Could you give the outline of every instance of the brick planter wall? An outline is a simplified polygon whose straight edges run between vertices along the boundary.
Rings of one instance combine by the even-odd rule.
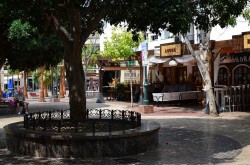
[[[145,121],[147,122],[143,122],[141,126],[134,129],[127,130],[121,131],[108,132],[92,133],[57,133],[38,131],[23,129],[23,122],[13,123],[8,125],[4,127],[6,133],[7,149],[10,151],[18,154],[29,155],[40,157],[72,158],[82,158],[105,157],[113,157],[137,154],[139,153],[148,151],[149,149],[158,145],[158,132],[160,127],[158,123],[154,122],[149,122]]]

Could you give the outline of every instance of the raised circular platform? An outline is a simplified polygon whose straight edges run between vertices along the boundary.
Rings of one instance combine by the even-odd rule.
[[[79,132],[75,133],[73,132],[69,133],[64,132],[60,133],[56,132],[48,132],[40,130],[25,129],[23,122],[13,123],[5,126],[4,128],[6,135],[7,149],[12,152],[19,154],[30,155],[38,157],[45,157],[68,158],[83,158],[106,157],[113,157],[129,155],[145,152],[154,147],[158,145],[158,133],[160,126],[157,122],[142,121],[141,126],[135,128],[124,130],[108,132],[93,132],[89,133]]]

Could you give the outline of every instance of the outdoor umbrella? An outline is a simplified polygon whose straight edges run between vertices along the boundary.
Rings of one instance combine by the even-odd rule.
[[[8,84],[8,89],[10,92],[6,94],[10,97],[14,96],[13,95],[13,79],[11,79],[13,78],[9,79]]]
[[[13,79],[9,79],[8,84],[8,88],[9,90],[13,90]]]

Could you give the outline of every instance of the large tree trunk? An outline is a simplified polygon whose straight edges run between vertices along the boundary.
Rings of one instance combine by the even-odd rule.
[[[84,31],[81,29],[84,29],[81,24],[82,18],[81,13],[78,8],[69,8],[65,14],[68,14],[69,23],[67,27],[68,31],[66,29],[60,22],[60,20],[55,15],[47,13],[48,23],[52,25],[58,36],[62,40],[64,47],[64,61],[66,73],[66,77],[68,82],[69,90],[70,114],[71,120],[77,122],[84,121],[86,118],[86,97],[85,93],[86,93],[84,86],[84,81],[85,81],[83,68],[82,64],[81,53],[83,44],[84,44],[89,36],[96,28],[99,24],[99,22],[103,19],[105,15],[104,10],[100,9],[96,14],[92,20],[87,26]]]
[[[195,59],[200,72],[203,79],[204,85],[204,90],[206,93],[206,100],[209,105],[209,111],[211,116],[218,116],[215,100],[214,94],[213,92],[211,79],[209,71],[209,65],[208,61],[206,61],[209,51],[209,42],[210,32],[208,32],[207,37],[208,37],[204,45],[200,45],[199,47],[199,51],[195,52],[192,47],[190,42],[186,35],[183,35],[189,50]],[[205,58],[201,59],[201,57],[202,56]]]
[[[84,74],[81,57],[81,48],[79,42],[75,42],[68,45],[64,45],[64,59],[65,65],[66,75],[68,82],[69,89],[70,117],[72,121],[76,122],[80,122],[85,120],[86,118],[86,98],[84,84]]]
[[[85,93],[86,93],[84,86],[85,79],[84,74],[82,63],[82,58],[81,54],[83,43],[81,43],[81,18],[79,10],[75,9],[73,9],[68,11],[68,14],[70,22],[70,38],[64,39],[63,38],[64,48],[64,62],[69,89],[69,95],[70,113],[70,117],[71,121],[76,122],[80,122],[85,121],[86,117],[86,97]]]
[[[49,97],[48,92],[48,85],[45,85],[44,88],[44,95],[45,97]]]

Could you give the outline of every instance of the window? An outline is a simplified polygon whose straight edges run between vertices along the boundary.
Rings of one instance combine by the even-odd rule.
[[[219,67],[218,80],[218,85],[228,85],[229,83],[228,76],[229,78],[229,76],[227,68],[223,67],[221,67],[220,69]]]
[[[166,67],[164,70],[164,79],[166,80],[163,80],[167,83],[171,83],[172,81],[171,68],[172,67]]]
[[[240,85],[250,83],[250,68],[249,68],[245,66],[241,66],[237,68],[234,71],[234,81],[233,85]]]
[[[138,70],[132,70],[131,73],[131,77],[130,74],[129,70],[125,70],[124,81],[129,84],[131,79],[133,84],[134,83],[140,82],[140,71]]]
[[[247,44],[250,44],[250,39],[247,39]]]
[[[177,82],[182,82],[187,81],[187,67],[177,67]]]
[[[151,37],[152,42],[153,41],[158,39],[158,35],[154,35],[152,36]]]
[[[200,72],[198,68],[198,66],[193,66],[193,80],[192,78],[193,83],[193,84],[200,85],[202,84],[202,78]],[[188,78],[190,82],[190,80],[191,78]]]

